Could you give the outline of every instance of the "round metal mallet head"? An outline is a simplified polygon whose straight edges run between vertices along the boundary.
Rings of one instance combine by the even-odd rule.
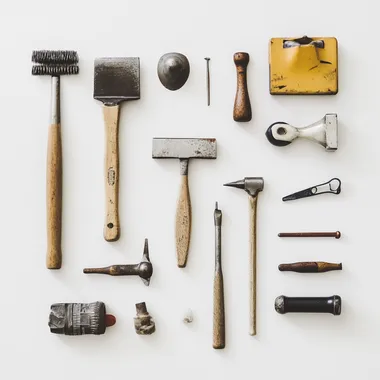
[[[187,57],[180,53],[175,53],[174,52],[165,54],[160,58],[158,63],[157,70],[158,76],[163,86],[170,90],[174,91],[180,89],[186,82],[189,76],[190,70],[190,66]]]

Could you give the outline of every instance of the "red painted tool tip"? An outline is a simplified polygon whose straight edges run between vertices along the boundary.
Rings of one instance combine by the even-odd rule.
[[[105,320],[106,327],[110,327],[114,325],[115,325],[116,321],[116,320],[115,316],[108,314],[107,315],[106,313]]]

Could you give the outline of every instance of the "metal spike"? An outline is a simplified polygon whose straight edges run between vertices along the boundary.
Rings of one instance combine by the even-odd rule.
[[[236,188],[245,189],[245,184],[244,180],[240,180],[238,181],[232,182],[224,184],[223,186],[233,187]]]
[[[145,238],[144,248],[143,255],[143,259],[146,259],[144,260],[149,261],[149,255],[148,240],[149,239]]]

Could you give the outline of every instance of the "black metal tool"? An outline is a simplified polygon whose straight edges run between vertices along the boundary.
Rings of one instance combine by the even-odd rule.
[[[334,178],[329,181],[309,188],[302,190],[286,196],[282,198],[283,201],[287,201],[299,199],[327,193],[336,195],[340,194],[341,190],[341,180],[338,178]]]
[[[99,302],[87,303],[59,303],[51,305],[51,310],[49,318],[49,325],[51,333],[67,335],[85,335],[89,334],[98,335],[104,334],[107,327],[113,326],[116,322],[116,318],[112,315],[106,313],[106,308],[103,302],[97,301]]]
[[[87,268],[83,269],[83,273],[88,274],[105,274],[113,276],[117,276],[138,275],[146,286],[149,286],[151,277],[153,273],[153,267],[150,261],[149,256],[148,243],[148,239],[145,239],[144,249],[143,256],[141,262],[135,265],[114,265],[106,267],[98,268]]]
[[[78,74],[79,68],[77,64],[79,59],[76,51],[57,51],[43,50],[32,52],[32,60],[35,64],[32,68],[32,75],[51,75],[51,119],[48,136],[47,173],[46,177],[47,187],[46,191],[47,227],[47,248],[46,265],[48,269],[60,269],[62,264],[61,235],[62,213],[62,150],[61,127],[60,102],[60,76],[65,75],[73,75]]]
[[[288,297],[281,295],[275,299],[275,309],[278,313],[282,314],[291,313],[330,313],[334,315],[340,315],[342,302],[340,296],[336,295],[329,297]]]

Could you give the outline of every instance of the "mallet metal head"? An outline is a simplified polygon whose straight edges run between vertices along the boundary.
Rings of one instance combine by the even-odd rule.
[[[242,180],[224,184],[224,186],[234,187],[237,188],[244,189],[250,196],[255,197],[259,194],[258,193],[264,189],[264,181],[263,177],[246,177]]]

